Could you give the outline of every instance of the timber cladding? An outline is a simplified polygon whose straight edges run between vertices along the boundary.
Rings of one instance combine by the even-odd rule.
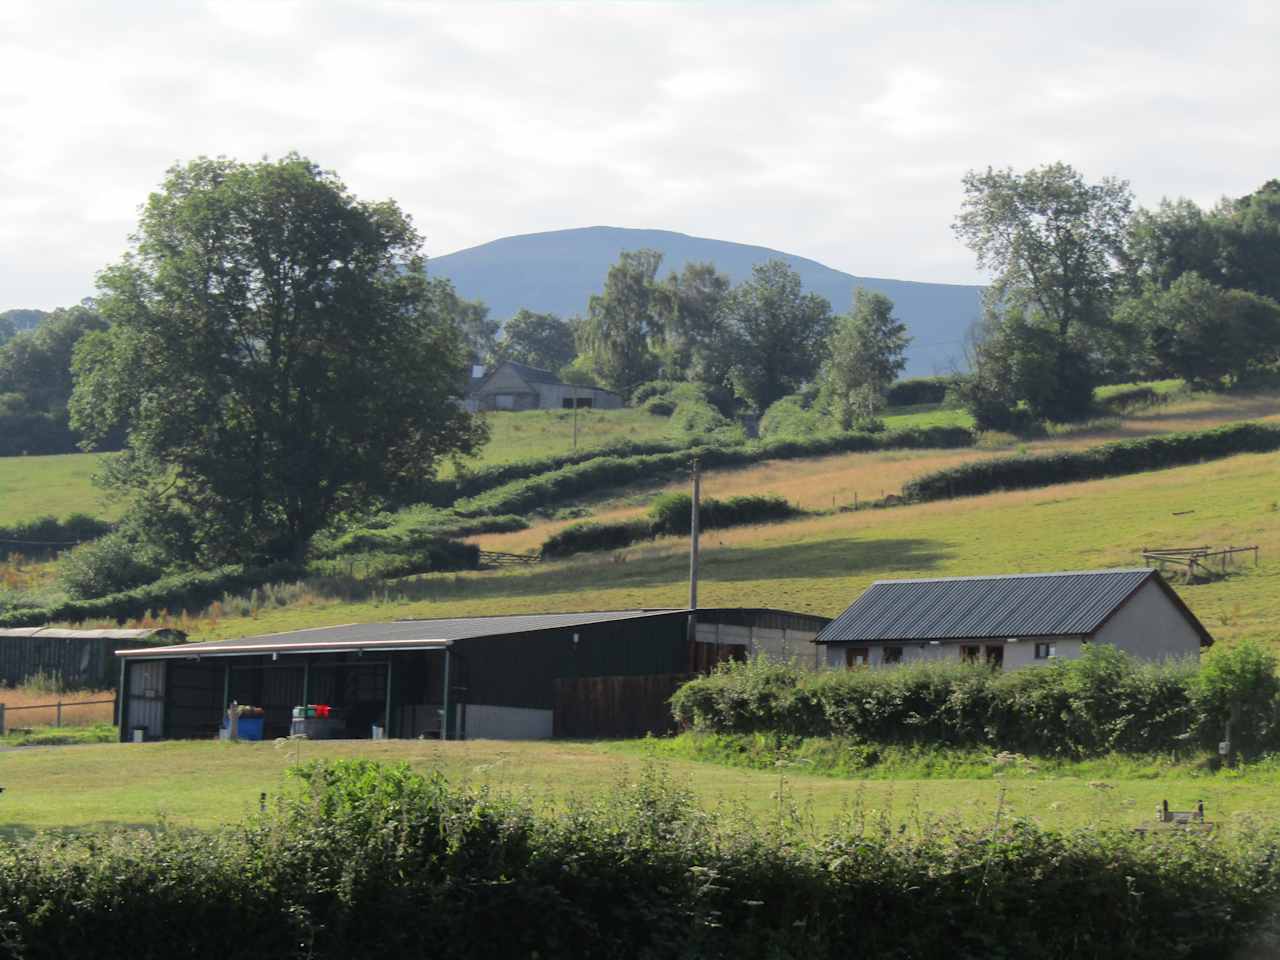
[[[682,684],[693,678],[696,674],[660,674],[656,675],[588,677],[555,680],[555,700],[552,734],[556,737],[584,739],[601,738],[639,738],[651,733],[660,734],[674,731],[674,722],[669,703],[671,697]]]
[[[181,632],[172,630],[82,630],[51,628],[0,629],[0,685],[17,686],[37,675],[52,677],[71,689],[113,689],[119,681],[120,663],[114,654],[114,650],[177,642],[185,638]]]

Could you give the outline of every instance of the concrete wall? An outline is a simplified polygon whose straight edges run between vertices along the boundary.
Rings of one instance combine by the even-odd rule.
[[[466,738],[470,740],[479,739],[550,739],[553,734],[553,711],[513,707],[467,704],[465,712]]]
[[[805,668],[814,669],[821,665],[821,648],[812,642],[817,632],[790,628],[775,628],[738,626],[725,624],[698,622],[696,641],[713,644],[745,646],[749,655],[764,654],[775,660],[793,660]]]
[[[1157,660],[1200,655],[1200,636],[1178,608],[1157,584],[1149,581],[1130,598],[1095,635],[1094,642],[1111,644],[1139,658],[1150,660]]]

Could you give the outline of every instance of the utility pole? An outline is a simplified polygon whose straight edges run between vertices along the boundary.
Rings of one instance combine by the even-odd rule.
[[[578,405],[577,384],[573,385],[573,394],[572,398],[573,408],[573,449],[576,453],[577,435]]]
[[[690,610],[696,610],[698,606],[699,545],[700,472],[700,462],[695,458],[692,462],[692,490],[691,523],[690,562],[690,582],[689,605]]]

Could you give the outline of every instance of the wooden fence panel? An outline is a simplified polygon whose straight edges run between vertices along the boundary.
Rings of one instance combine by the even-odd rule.
[[[662,734],[674,729],[668,700],[680,685],[692,678],[691,674],[655,674],[632,676],[613,676],[561,679],[555,680],[555,704],[553,716],[553,736],[558,737],[586,739],[635,738],[649,733]]]

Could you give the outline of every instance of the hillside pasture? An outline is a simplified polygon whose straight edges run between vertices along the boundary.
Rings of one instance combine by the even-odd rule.
[[[92,478],[103,455],[94,453],[22,457],[0,457],[0,526],[7,526],[50,515],[61,519],[72,513],[84,513],[105,520],[115,520],[121,513],[121,505],[104,503],[99,490],[92,485]]]
[[[528,798],[544,809],[559,810],[569,801],[602,795],[655,769],[687,789],[707,808],[741,811],[762,822],[793,815],[820,829],[841,817],[877,830],[883,823],[914,832],[930,820],[952,820],[968,825],[990,824],[995,817],[1029,817],[1051,828],[1138,824],[1148,819],[1162,799],[1181,809],[1203,800],[1211,817],[1228,829],[1247,829],[1258,817],[1274,818],[1277,777],[1270,768],[1243,774],[1098,780],[1092,767],[1077,776],[1058,768],[1052,777],[1023,774],[982,778],[849,781],[807,773],[802,764],[766,772],[663,757],[661,745],[632,740],[613,743],[478,741],[290,741],[228,744],[215,741],[177,741],[151,744],[103,744],[10,750],[4,754],[4,811],[0,835],[21,836],[40,830],[75,830],[157,826],[205,828],[238,821],[257,808],[263,792],[270,800],[284,788],[285,769],[300,761],[357,756],[386,761],[405,760],[418,770],[439,770],[455,782]]]

